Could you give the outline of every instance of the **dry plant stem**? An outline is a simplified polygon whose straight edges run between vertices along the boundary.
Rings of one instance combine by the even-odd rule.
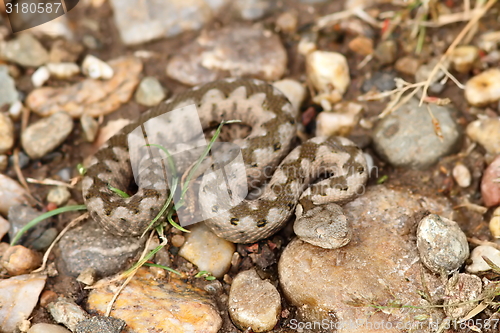
[[[427,96],[427,92],[430,85],[433,81],[434,76],[437,74],[442,65],[449,55],[453,52],[456,47],[463,39],[470,30],[484,15],[496,2],[498,0],[489,0],[487,4],[472,18],[457,36],[447,50],[441,57],[435,67],[434,67],[425,83],[419,105],[421,105]]]
[[[472,244],[477,245],[485,245],[493,247],[498,250],[500,250],[500,245],[496,243],[487,241],[483,241],[478,239],[474,237],[470,237],[472,238],[467,238],[467,241]]]
[[[74,184],[69,184],[65,182],[52,179],[48,178],[41,180],[39,180],[31,178],[27,178],[26,181],[29,183],[39,184],[43,185],[54,186],[64,186],[69,188],[73,188],[74,186]]]
[[[44,254],[41,267],[36,270],[35,269],[32,273],[40,272],[44,270],[45,270],[47,261],[52,249],[67,231],[73,227],[81,221],[89,217],[89,213],[84,213],[70,222],[58,235],[54,241],[51,244],[47,250]]]

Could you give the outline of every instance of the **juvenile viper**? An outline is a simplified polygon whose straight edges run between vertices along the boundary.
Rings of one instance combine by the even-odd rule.
[[[135,181],[138,187],[137,192],[128,198],[119,197],[109,186],[121,189],[129,188],[133,174],[129,156],[135,148],[129,146],[130,135],[147,133],[147,126],[160,115],[195,103],[203,129],[212,127],[224,120],[238,119],[252,128],[250,134],[244,139],[238,138],[233,141],[239,146],[246,166],[247,181],[253,188],[265,181],[271,170],[275,172],[263,189],[263,194],[257,199],[244,201],[232,208],[225,202],[217,202],[218,187],[205,178],[200,190],[207,192],[200,203],[203,209],[216,214],[205,223],[218,235],[232,242],[249,243],[268,237],[283,227],[297,206],[295,230],[299,237],[316,245],[331,248],[341,246],[349,242],[349,231],[340,207],[335,204],[347,201],[363,190],[367,177],[367,169],[365,160],[360,149],[347,139],[340,137],[323,138],[317,137],[307,141],[290,152],[296,131],[296,113],[286,97],[278,90],[265,82],[249,79],[226,79],[190,89],[151,109],[110,139],[94,156],[82,183],[84,199],[91,216],[110,232],[120,236],[141,234],[158,212],[167,198],[168,186],[161,168],[153,166],[154,155],[142,160]],[[188,127],[180,133],[189,132],[190,122],[179,123],[179,128]],[[324,180],[308,186],[319,179]]]

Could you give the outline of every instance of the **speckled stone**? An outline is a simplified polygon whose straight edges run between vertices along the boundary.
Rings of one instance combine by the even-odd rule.
[[[7,42],[0,50],[0,58],[25,66],[37,67],[43,65],[48,61],[49,57],[48,53],[40,43],[38,40],[28,33],[23,33],[17,38]]]
[[[34,325],[29,329],[27,333],[70,333],[72,332],[63,327],[59,325],[56,325],[44,323],[39,323]]]
[[[134,277],[120,293],[111,312],[111,316],[124,320],[132,333],[149,333],[154,326],[154,333],[186,332],[207,333],[217,333],[221,326],[222,320],[213,302],[203,290],[195,288],[179,280],[174,278],[169,281],[156,280],[153,275],[148,269],[141,268]],[[105,287],[92,290],[88,298],[88,309],[103,314],[106,310],[107,305],[117,290],[118,285],[106,283]]]

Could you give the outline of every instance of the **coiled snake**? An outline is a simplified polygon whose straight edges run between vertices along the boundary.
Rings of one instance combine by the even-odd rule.
[[[296,132],[296,113],[286,97],[277,89],[262,81],[250,79],[226,79],[190,89],[151,109],[111,138],[94,156],[82,181],[83,196],[91,217],[99,222],[107,231],[120,236],[141,234],[158,212],[167,198],[168,190],[165,180],[160,181],[162,175],[150,168],[136,177],[137,191],[128,198],[122,198],[108,187],[128,188],[133,174],[130,159],[131,148],[128,141],[130,133],[142,129],[148,121],[175,109],[195,104],[204,129],[229,119],[238,119],[252,128],[248,137],[233,139],[240,148],[246,166],[247,182],[253,186],[264,184],[261,197],[251,200],[245,200],[236,206],[223,209],[224,203],[217,201],[216,196],[207,196],[199,203],[202,207],[218,214],[205,222],[210,229],[219,236],[236,243],[251,243],[267,237],[281,229],[296,209],[297,218],[294,229],[298,236],[312,244],[331,249],[344,245],[349,241],[350,233],[341,209],[337,204],[347,201],[363,190],[367,177],[367,166],[361,150],[345,137],[316,137],[305,142],[290,152]],[[275,172],[266,185],[266,173],[271,170]]]

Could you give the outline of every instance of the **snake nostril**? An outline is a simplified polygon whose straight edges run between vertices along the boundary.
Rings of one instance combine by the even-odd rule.
[[[260,219],[257,223],[257,227],[261,228],[267,225],[267,220],[265,219]]]
[[[237,224],[238,226],[239,220],[238,218],[237,218],[231,218],[230,221],[231,224],[236,226]]]

